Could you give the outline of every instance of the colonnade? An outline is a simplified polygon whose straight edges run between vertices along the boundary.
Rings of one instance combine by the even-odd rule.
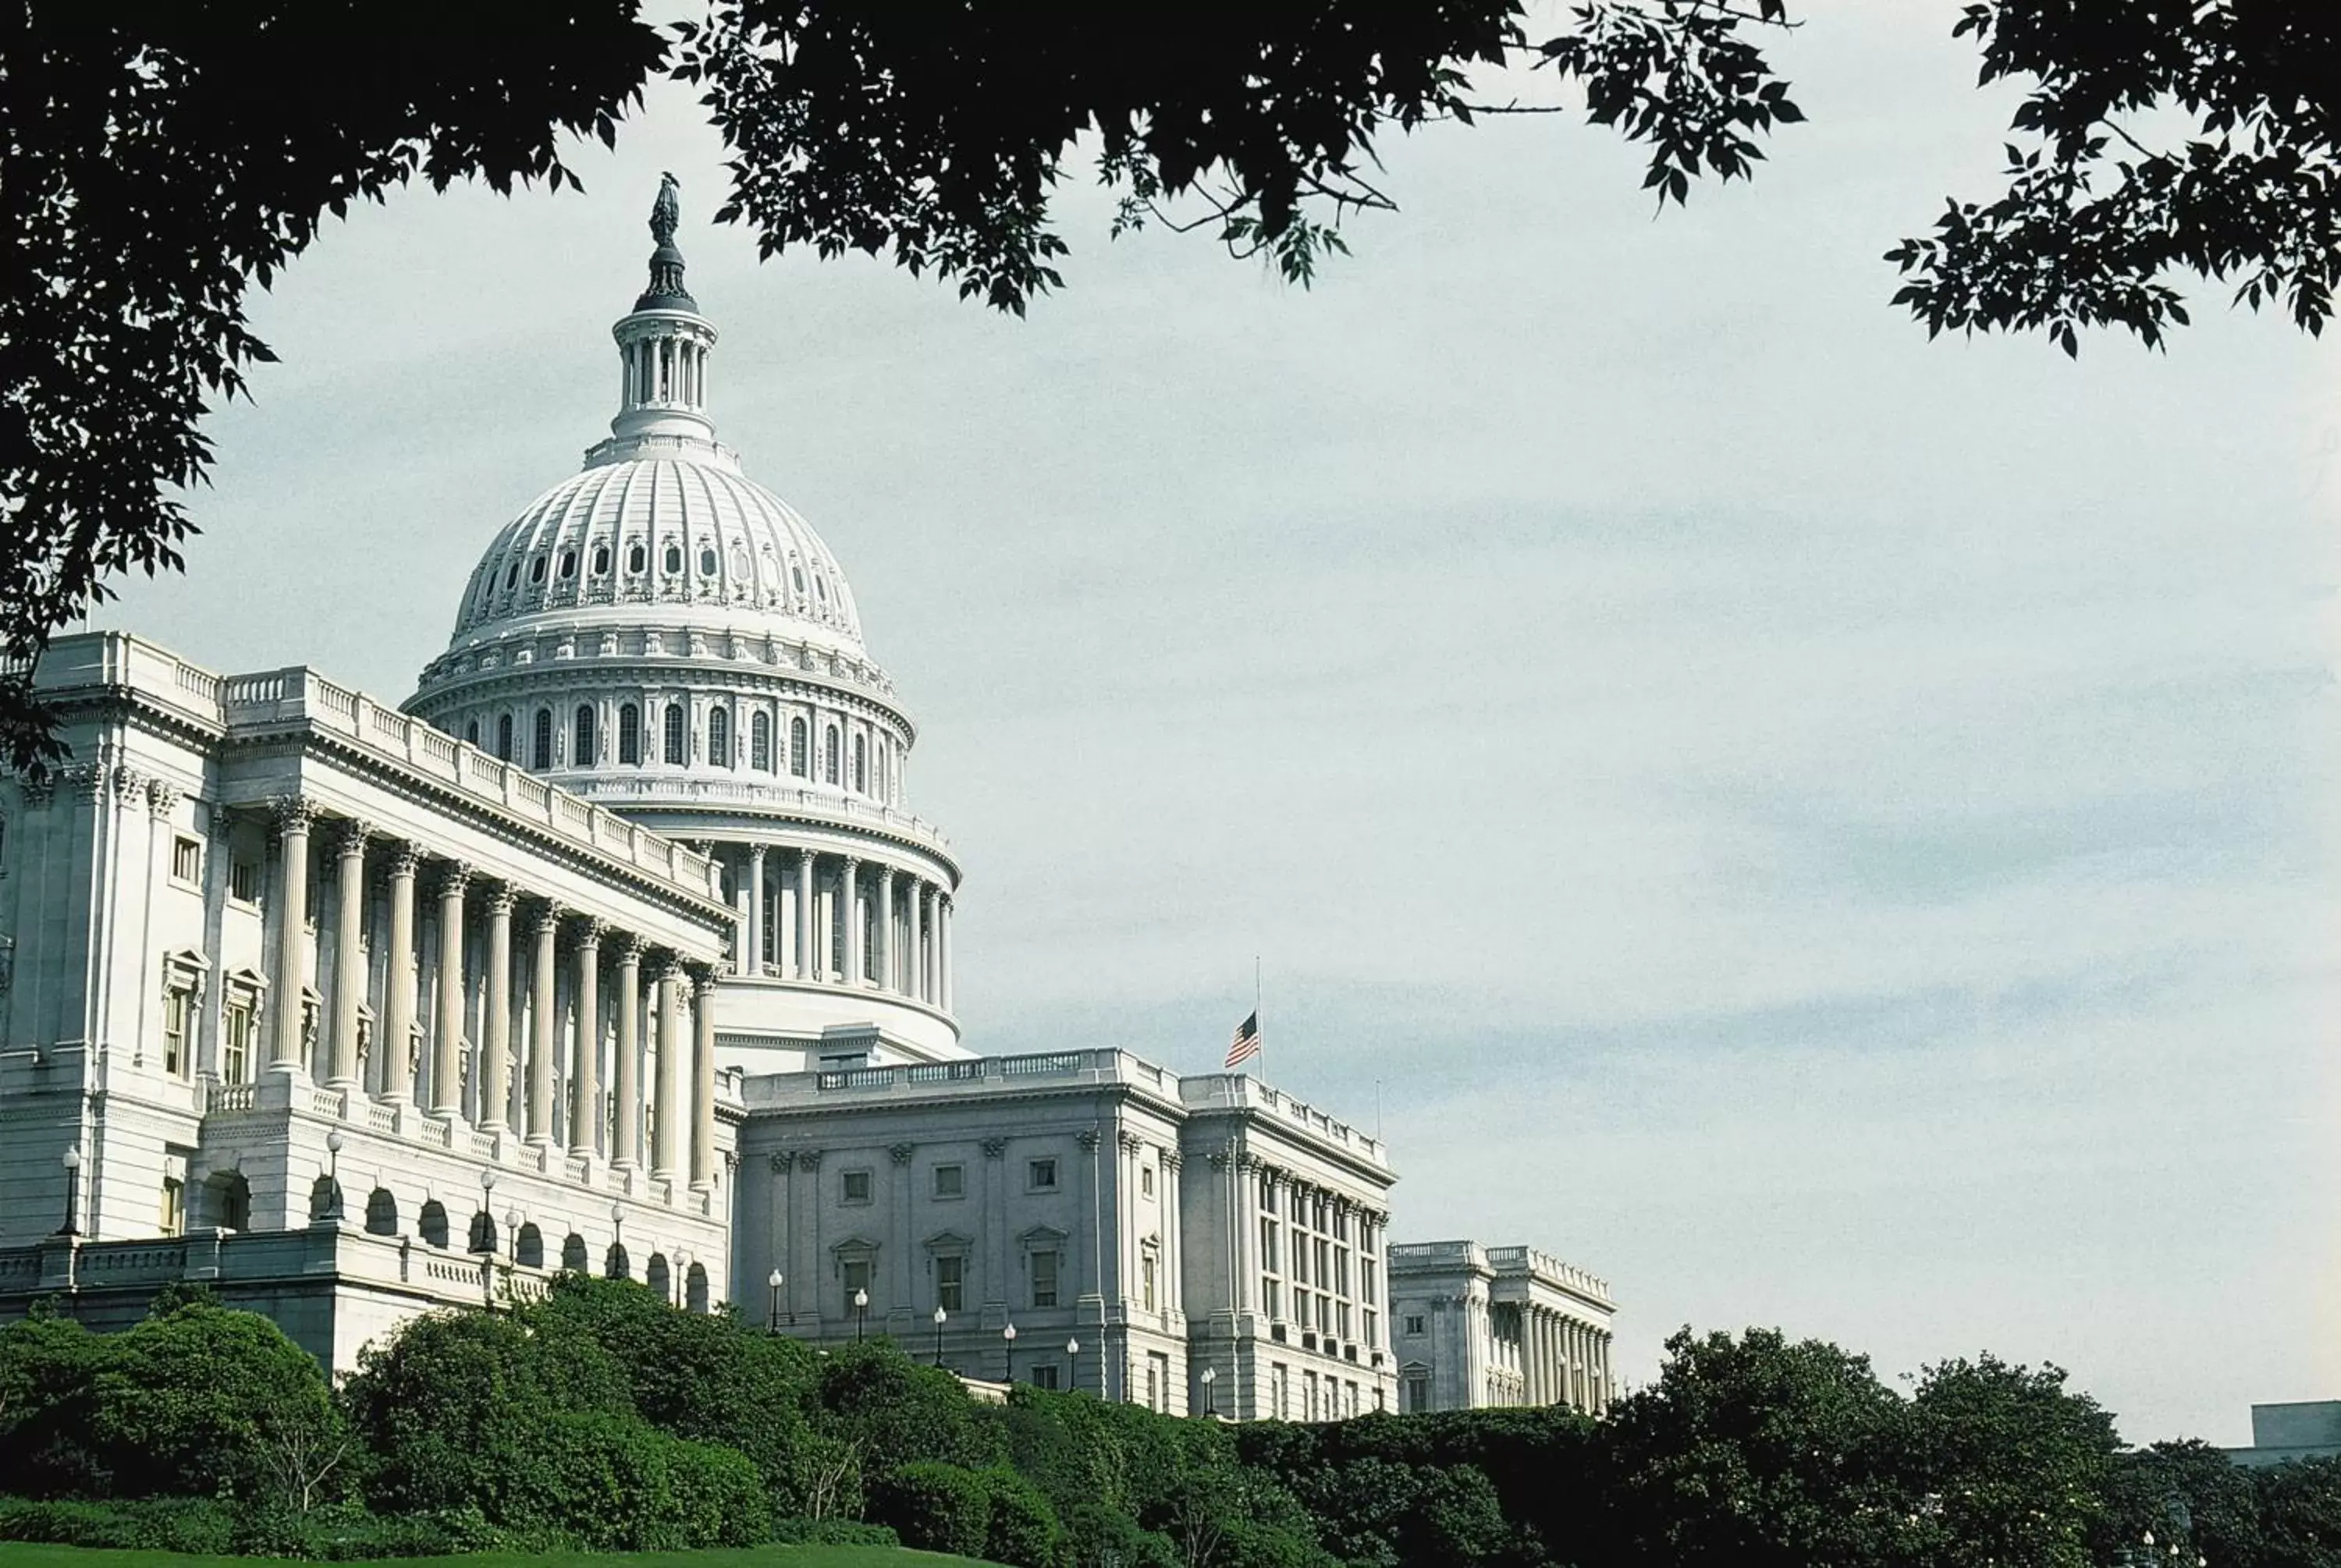
[[[278,874],[270,988],[280,997],[267,1037],[271,1070],[319,1072],[327,1088],[419,1109],[449,1128],[512,1136],[551,1156],[563,1134],[567,1157],[706,1189],[716,1176],[713,965],[691,960],[450,857],[346,818],[325,822],[314,802],[291,797],[275,803]],[[330,1016],[322,1042],[303,997],[312,839],[324,827],[335,869],[330,918],[332,973],[316,977]],[[376,964],[366,929],[368,858],[382,868],[388,896],[377,1010],[370,1009]],[[435,906],[437,952],[428,991],[436,1017],[425,1023],[425,973],[417,950],[422,897]],[[382,1020],[374,1072],[363,1067],[369,1010]],[[525,997],[516,995],[515,922],[527,942]],[[611,1057],[608,1115],[603,1114],[603,1055]],[[477,931],[477,973],[469,963]],[[476,1008],[477,1038],[466,1036]]]
[[[1595,1414],[1606,1411],[1609,1398],[1609,1333],[1558,1310],[1531,1303],[1521,1305],[1521,1361],[1527,1403],[1533,1404],[1563,1404]]]
[[[798,847],[753,844],[700,846],[729,859],[741,906],[740,968],[743,975],[869,987],[948,1011],[952,1007],[951,897],[950,887],[927,876],[872,859]]]

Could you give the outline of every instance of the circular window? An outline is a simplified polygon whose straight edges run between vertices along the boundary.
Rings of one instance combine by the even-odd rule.
[[[663,553],[663,570],[667,575],[679,575],[682,570],[682,551],[679,545],[669,543]]]
[[[638,542],[631,547],[628,558],[627,571],[633,574],[640,574],[645,571],[647,567],[647,557],[645,548]]]

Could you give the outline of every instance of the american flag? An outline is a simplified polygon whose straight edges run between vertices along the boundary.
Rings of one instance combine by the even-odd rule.
[[[1261,1052],[1261,1042],[1258,1014],[1256,1009],[1235,1029],[1224,1065],[1231,1070]]]

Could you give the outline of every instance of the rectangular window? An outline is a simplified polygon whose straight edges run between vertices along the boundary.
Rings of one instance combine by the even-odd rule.
[[[1060,1387],[1060,1370],[1054,1364],[1037,1366],[1032,1370],[1031,1378],[1034,1387],[1048,1391],[1057,1391]]]
[[[848,1204],[867,1204],[872,1201],[872,1173],[867,1169],[844,1171],[842,1175],[842,1202]]]
[[[1304,1420],[1313,1423],[1319,1419],[1318,1377],[1314,1372],[1304,1371],[1302,1376]]]
[[[1404,1320],[1404,1334],[1409,1336],[1419,1336],[1424,1335],[1426,1331],[1425,1317],[1420,1315],[1408,1315]]]
[[[175,839],[173,850],[172,875],[175,880],[191,886],[200,884],[203,857],[202,839],[181,835]]]
[[[932,1196],[939,1199],[955,1199],[964,1196],[964,1166],[953,1164],[935,1166],[932,1175]]]
[[[185,1214],[184,1177],[176,1175],[165,1175],[162,1180],[158,1220],[161,1236],[177,1237],[183,1233]]]
[[[1310,1282],[1320,1286],[1326,1285],[1330,1278],[1330,1244],[1320,1236],[1314,1243],[1314,1268]]]
[[[1275,1279],[1262,1279],[1262,1305],[1264,1313],[1272,1320],[1281,1316],[1280,1285]]]
[[[964,1258],[955,1255],[945,1255],[935,1258],[936,1294],[937,1304],[947,1312],[956,1314],[961,1310],[963,1300]]]
[[[1052,1251],[1031,1253],[1030,1259],[1031,1294],[1031,1305],[1036,1308],[1053,1307],[1058,1305],[1059,1283],[1059,1255]]]
[[[1373,1307],[1361,1308],[1363,1336],[1370,1347],[1377,1344],[1378,1313]]]
[[[1278,1238],[1279,1226],[1273,1219],[1263,1218],[1260,1222],[1262,1268],[1270,1273],[1281,1272],[1279,1265]]]
[[[1369,1302],[1379,1299],[1377,1285],[1377,1265],[1374,1260],[1369,1257],[1361,1257],[1360,1261],[1360,1295]]]
[[[226,1005],[220,1045],[219,1077],[224,1085],[241,1085],[249,1082],[252,1067],[254,1015],[252,1004],[248,1000],[234,999]]]
[[[1151,1410],[1160,1410],[1161,1394],[1157,1368],[1151,1360],[1146,1372],[1146,1406]]]
[[[1310,1293],[1304,1290],[1296,1290],[1294,1303],[1298,1324],[1302,1329],[1307,1330],[1312,1327],[1312,1298]]]
[[[257,905],[260,897],[261,866],[257,861],[237,860],[232,862],[230,869],[229,893],[232,899],[248,905]]]
[[[1410,1374],[1404,1380],[1403,1408],[1408,1413],[1427,1413],[1431,1409],[1430,1379],[1427,1374]]]
[[[1157,1259],[1150,1254],[1141,1259],[1141,1301],[1144,1311],[1154,1312],[1157,1306],[1156,1279],[1157,1275]]]
[[[857,1296],[867,1297],[872,1275],[872,1265],[867,1258],[845,1261],[842,1269],[842,1303],[845,1315],[858,1319],[866,1315],[868,1304],[866,1300],[857,1304]]]
[[[1307,1284],[1310,1277],[1308,1270],[1309,1259],[1308,1241],[1304,1236],[1296,1235],[1293,1241],[1290,1272],[1296,1284]]]
[[[1351,1337],[1351,1305],[1344,1300],[1337,1305],[1337,1331],[1339,1337],[1346,1340]]]
[[[1033,1159],[1028,1163],[1028,1191],[1054,1191],[1058,1186],[1058,1161],[1051,1157]]]
[[[187,1073],[189,1056],[189,1030],[194,997],[188,990],[174,987],[166,990],[162,1018],[164,1070],[172,1076],[184,1077]]]
[[[1151,1198],[1155,1196],[1155,1181],[1154,1169],[1151,1164],[1141,1166],[1141,1190],[1143,1196]]]
[[[1350,1268],[1350,1255],[1347,1247],[1337,1247],[1334,1252],[1333,1281],[1335,1293],[1345,1296],[1349,1294]]]
[[[1150,1390],[1160,1390],[1160,1397],[1153,1402],[1153,1407],[1160,1412],[1168,1413],[1170,1383],[1169,1356],[1162,1353],[1150,1353],[1148,1375]]]

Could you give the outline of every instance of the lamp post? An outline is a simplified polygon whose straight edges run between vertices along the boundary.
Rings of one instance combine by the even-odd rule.
[[[522,1216],[516,1207],[507,1208],[505,1219],[508,1255],[513,1264],[517,1265],[517,1233]]]
[[[1066,1349],[1069,1362],[1068,1381],[1068,1392],[1079,1390],[1079,1356],[1081,1348],[1078,1337],[1068,1339]]]
[[[768,1333],[777,1335],[779,1325],[781,1291],[784,1283],[784,1275],[776,1266],[768,1275],[769,1302]]]
[[[605,1275],[611,1277],[624,1277],[631,1270],[623,1267],[623,1225],[625,1214],[623,1202],[613,1201],[609,1207],[609,1215],[613,1226],[613,1243],[611,1254],[605,1260]]]
[[[1204,1398],[1203,1414],[1207,1418],[1213,1418],[1216,1414],[1214,1394],[1214,1385],[1216,1378],[1216,1369],[1207,1365],[1200,1374]]]
[[[1006,1383],[1013,1384],[1013,1355],[1014,1344],[1017,1337],[1017,1329],[1011,1321],[1003,1327],[1002,1335],[1006,1352]]]
[[[338,1156],[345,1142],[341,1129],[335,1128],[328,1132],[325,1142],[329,1158],[324,1201],[322,1214],[316,1216],[339,1222],[344,1216],[344,1196],[338,1181]]]
[[[492,1168],[482,1170],[479,1180],[483,1194],[480,1213],[492,1233],[494,1222],[490,1204],[497,1180],[497,1172]],[[492,1259],[495,1252],[493,1235],[473,1238],[474,1250],[484,1253]],[[478,1241],[485,1241],[489,1244],[483,1247],[477,1245]]]
[[[852,1302],[856,1311],[856,1340],[858,1345],[863,1342],[866,1310],[869,1301],[868,1291],[863,1287],[857,1287]]]
[[[933,1310],[932,1320],[935,1330],[934,1366],[941,1368],[942,1359],[942,1335],[948,1315],[945,1308],[939,1303]]]
[[[69,1146],[64,1152],[62,1160],[66,1180],[65,1209],[64,1223],[58,1235],[70,1237],[78,1235],[78,1172],[83,1160],[78,1147]]]

